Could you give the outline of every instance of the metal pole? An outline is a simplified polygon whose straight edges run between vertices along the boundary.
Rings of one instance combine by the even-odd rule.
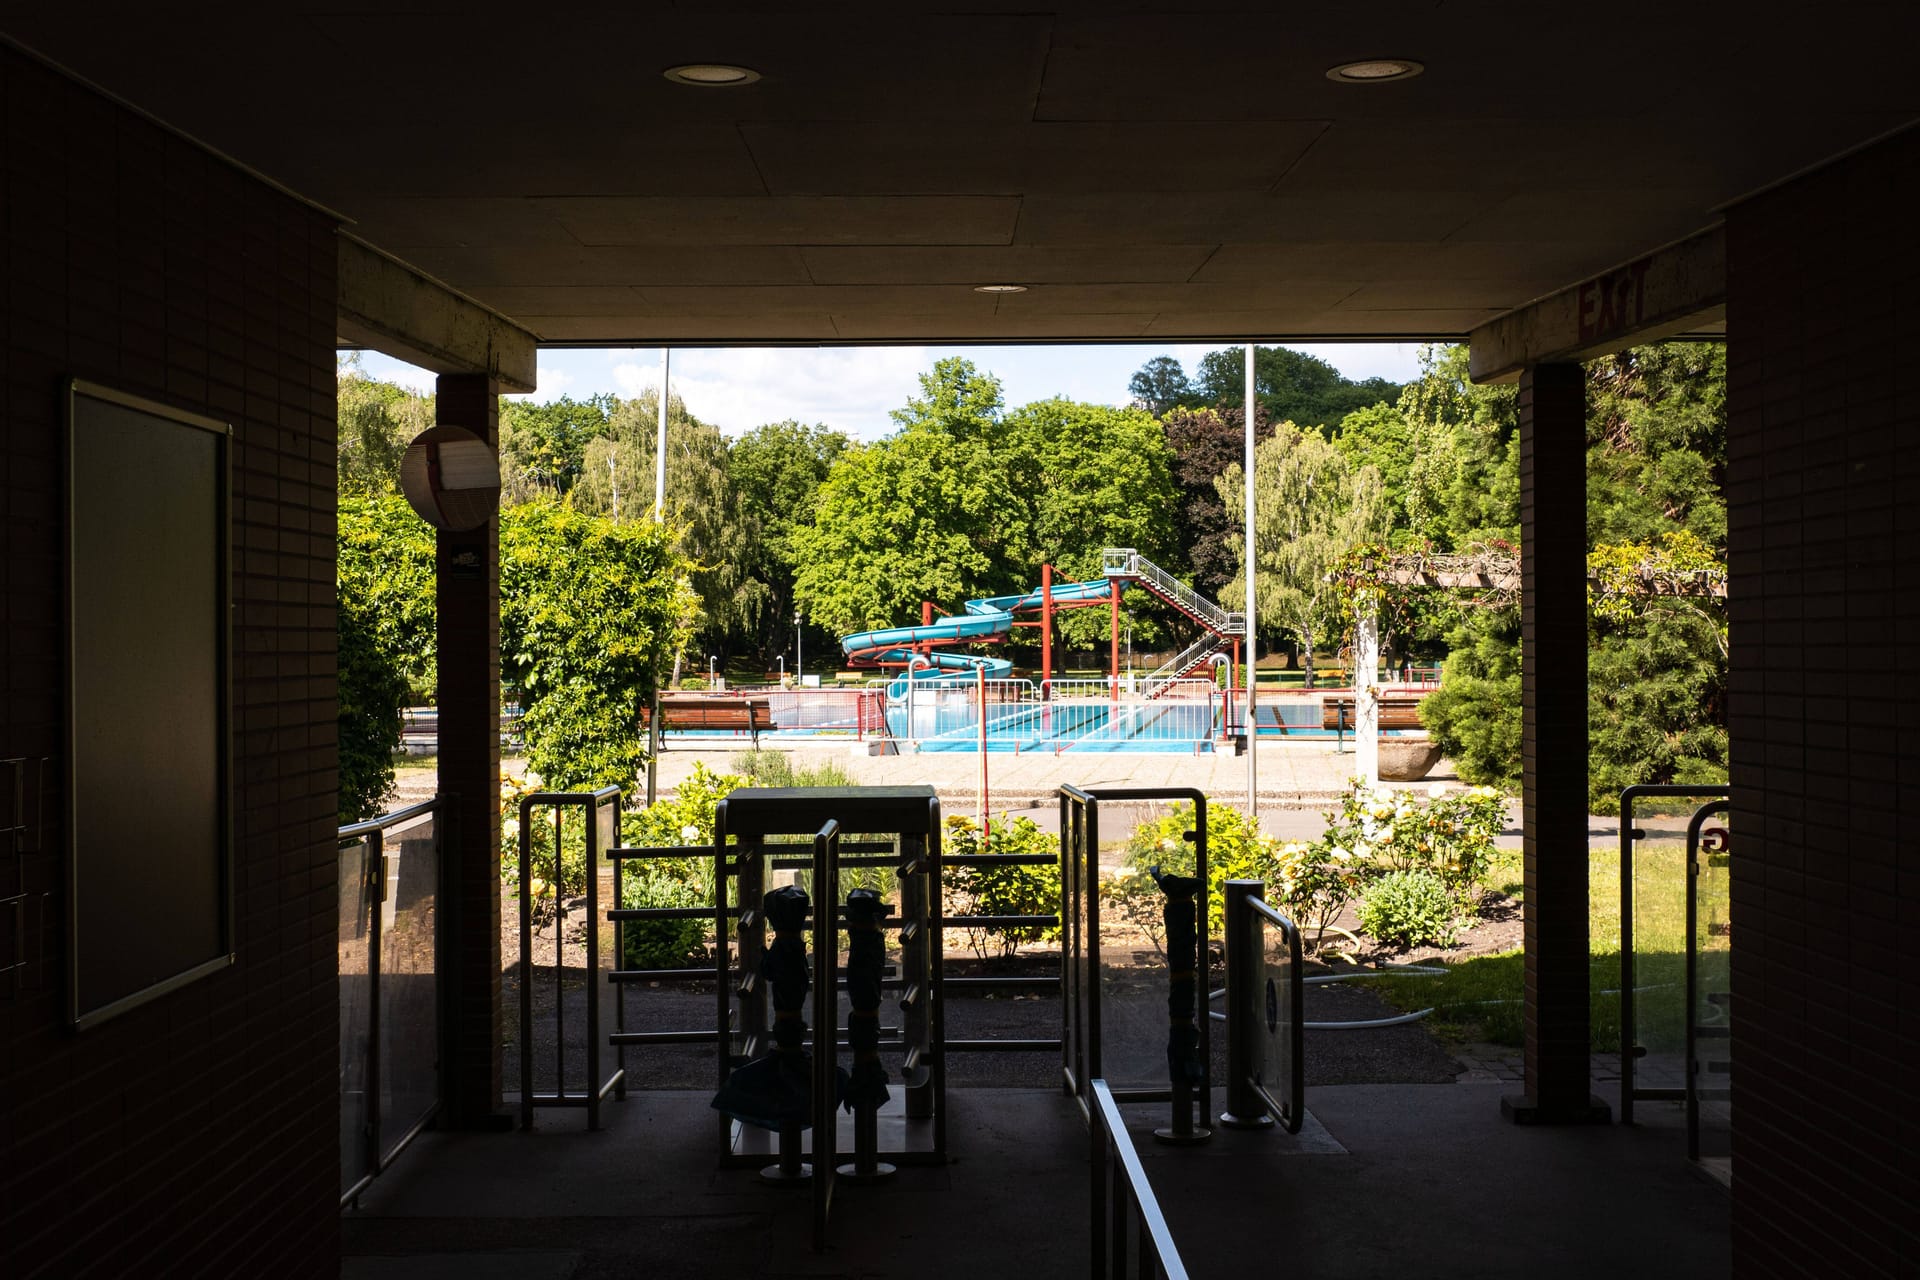
[[[654,520],[663,520],[666,465],[670,349],[663,347],[661,354],[661,381],[656,448]]]
[[[802,634],[803,616],[801,610],[796,609],[795,615],[796,635],[796,688],[804,685],[804,669],[802,645]]]
[[[988,795],[989,775],[988,770],[987,687],[983,667],[975,666],[979,701],[978,747],[980,758],[979,824],[981,833],[981,847],[984,852],[987,848],[990,835],[988,822],[989,802]]]
[[[1247,813],[1257,815],[1258,801],[1256,694],[1256,649],[1255,459],[1255,346],[1250,342],[1245,348],[1244,423],[1245,528],[1244,559],[1245,593],[1245,632],[1247,669],[1246,714],[1248,789]]]

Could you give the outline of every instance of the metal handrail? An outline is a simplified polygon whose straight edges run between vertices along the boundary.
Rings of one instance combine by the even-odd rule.
[[[1221,637],[1208,632],[1174,658],[1143,678],[1140,688],[1147,698],[1152,699],[1179,681],[1197,667],[1207,662],[1225,643]]]
[[[519,804],[519,980],[520,1128],[531,1131],[536,1107],[584,1107],[590,1131],[601,1128],[601,1104],[610,1094],[625,1097],[626,1081],[620,1041],[603,1037],[607,1012],[612,1014],[613,1032],[624,1032],[624,1004],[608,975],[617,967],[618,923],[603,920],[605,909],[620,905],[620,864],[606,855],[619,845],[618,818],[622,790],[615,785],[586,792],[537,791],[521,796]],[[582,810],[586,901],[586,1007],[585,1076],[578,1091],[568,1089],[564,1027],[564,947],[556,946],[553,978],[555,994],[554,1093],[534,1093],[532,914],[532,810],[537,807],[550,808],[555,813],[554,860],[557,875],[563,856],[559,811],[572,806]],[[615,1048],[614,1069],[603,1075],[601,1069],[603,1043]],[[554,924],[558,936],[564,916],[564,904]]]
[[[340,1197],[341,1207],[354,1203],[379,1174],[385,1171],[437,1114],[442,1101],[437,1097],[394,1142],[390,1149],[384,1149],[381,1113],[385,1040],[381,1032],[381,969],[384,952],[385,924],[382,905],[387,899],[389,873],[384,840],[387,831],[437,813],[444,805],[438,795],[387,814],[337,828],[337,841],[342,845],[365,841],[370,849],[360,891],[368,896],[367,972],[368,1036],[364,1091],[368,1098],[367,1161],[359,1177]],[[434,913],[436,952],[438,948],[438,913]],[[442,833],[436,828],[434,838],[437,845]],[[438,993],[438,975],[436,970],[436,1000]]]
[[[383,832],[406,821],[435,812],[441,807],[441,798],[437,796],[382,816],[338,828],[337,839],[344,841],[379,831]]]
[[[1636,1100],[1683,1100],[1685,1089],[1644,1089],[1636,1086],[1636,982],[1634,958],[1634,846],[1644,834],[1635,824],[1634,804],[1641,798],[1671,798],[1725,799],[1731,795],[1728,786],[1673,784],[1638,784],[1624,788],[1621,794],[1621,821],[1619,835],[1620,907],[1620,1107],[1622,1124],[1632,1124]]]
[[[1228,636],[1243,635],[1246,629],[1244,613],[1234,613],[1208,598],[1170,572],[1150,561],[1133,548],[1108,548],[1103,551],[1103,573],[1110,578],[1131,578],[1139,580],[1152,591],[1192,614],[1197,620],[1218,634]]]
[[[1129,1238],[1135,1240],[1140,1251],[1137,1274],[1142,1277],[1163,1277],[1167,1280],[1187,1280],[1188,1274],[1107,1081],[1099,1077],[1090,1082],[1089,1122],[1091,1225],[1090,1274],[1094,1277],[1126,1277]]]

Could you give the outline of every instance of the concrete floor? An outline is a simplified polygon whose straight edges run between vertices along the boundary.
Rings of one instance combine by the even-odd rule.
[[[343,1217],[343,1280],[595,1279],[601,1277],[829,1276],[834,1277],[1066,1277],[1086,1274],[1089,1207],[1087,1136],[1075,1105],[1053,1090],[955,1090],[950,1093],[951,1163],[939,1168],[906,1168],[887,1186],[838,1188],[829,1250],[809,1250],[807,1193],[763,1187],[751,1170],[718,1170],[705,1092],[640,1093],[610,1107],[608,1129],[588,1134],[578,1113],[545,1112],[534,1134],[427,1134]],[[1500,1119],[1500,1085],[1335,1085],[1308,1090],[1310,1117],[1304,1134],[1219,1131],[1206,1147],[1160,1148],[1145,1136],[1165,1108],[1128,1107],[1129,1125],[1191,1275],[1302,1274],[1347,1277],[1513,1277],[1724,1276],[1729,1270],[1727,1192],[1688,1165],[1675,1117],[1656,1112],[1637,1127],[1517,1128]]]

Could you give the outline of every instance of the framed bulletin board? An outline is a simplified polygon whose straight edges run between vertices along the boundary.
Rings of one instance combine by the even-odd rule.
[[[66,792],[69,1015],[76,1030],[91,1026],[233,963],[230,760],[230,427],[224,423],[74,379],[69,385],[65,525],[68,763]]]

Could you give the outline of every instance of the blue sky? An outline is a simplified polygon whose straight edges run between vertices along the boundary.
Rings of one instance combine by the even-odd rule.
[[[894,427],[887,414],[918,391],[917,377],[946,355],[962,355],[1001,378],[1009,406],[1060,395],[1093,403],[1126,404],[1128,379],[1155,355],[1172,354],[1194,373],[1201,356],[1217,346],[1160,344],[1060,346],[935,346],[690,349],[673,353],[671,372],[673,388],[695,416],[734,436],[766,422],[789,418],[826,425],[867,441],[887,434]],[[530,398],[542,402],[564,394],[577,399],[608,391],[626,397],[659,384],[659,348],[545,349],[539,353],[539,390]],[[1380,376],[1404,382],[1417,374],[1417,344],[1355,343],[1294,346],[1328,361],[1352,379]],[[370,376],[431,391],[434,375],[369,351],[362,356],[362,368]]]

